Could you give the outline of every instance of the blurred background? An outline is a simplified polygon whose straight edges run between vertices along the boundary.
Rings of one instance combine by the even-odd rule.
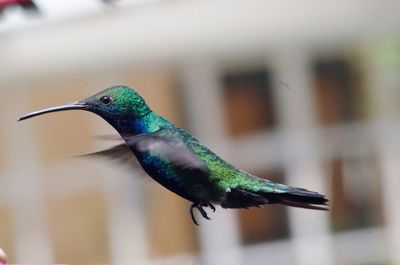
[[[0,89],[2,96],[0,107],[0,246],[8,254],[10,263],[91,265],[156,264],[191,265],[251,264],[258,265],[400,265],[400,80],[400,2],[395,0],[302,1],[276,0],[219,1],[203,0],[41,0],[27,1],[0,0]],[[94,136],[114,134],[113,129],[97,116],[84,112],[65,112],[45,116],[17,124],[17,117],[30,111],[81,99],[109,86],[123,83],[136,88],[154,110],[191,132],[208,146],[239,167],[265,178],[321,192],[331,200],[329,213],[273,206],[248,210],[217,210],[210,222],[202,222],[200,227],[193,225],[188,213],[189,203],[166,190],[140,172],[134,172],[104,160],[77,159],[72,156],[106,148],[116,143],[100,140]]]

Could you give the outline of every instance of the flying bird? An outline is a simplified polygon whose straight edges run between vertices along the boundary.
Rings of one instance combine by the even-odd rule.
[[[161,116],[152,111],[143,98],[133,89],[127,86],[113,86],[83,100],[30,113],[20,117],[19,121],[47,113],[69,110],[85,110],[96,114],[100,116],[118,131],[124,143],[107,150],[94,153],[92,155],[111,157],[125,163],[133,163],[129,158],[134,155],[146,173],[164,187],[191,202],[190,213],[193,222],[198,225],[193,209],[197,209],[203,218],[211,220],[204,208],[209,207],[214,213],[216,209],[214,205],[219,205],[223,208],[240,208],[259,207],[266,204],[281,204],[289,206],[318,210],[326,210],[328,200],[321,194],[301,188],[293,187],[259,178],[237,168],[224,160],[183,129],[178,127]]]

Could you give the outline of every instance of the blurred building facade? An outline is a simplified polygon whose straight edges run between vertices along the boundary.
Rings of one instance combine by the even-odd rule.
[[[0,106],[0,188],[0,247],[6,251],[12,263],[37,264],[202,264],[206,265],[273,264],[391,265],[400,264],[400,211],[398,207],[400,180],[400,139],[400,35],[399,4],[395,1],[338,1],[330,3],[303,1],[294,5],[289,1],[161,1],[123,1],[104,5],[103,1],[60,1],[58,9],[53,1],[34,1],[40,13],[12,25],[14,10],[8,10],[0,24],[0,85],[5,99]],[[211,222],[202,222],[200,227],[193,226],[188,214],[188,203],[143,177],[143,172],[132,172],[106,161],[68,158],[75,155],[103,148],[114,143],[95,140],[93,136],[112,134],[113,130],[99,118],[89,113],[72,112],[55,114],[18,124],[14,122],[21,114],[37,109],[80,99],[114,84],[126,84],[136,88],[155,111],[190,131],[203,142],[233,164],[262,177],[328,194],[331,209],[329,213],[290,209],[275,205],[251,210],[217,210]]]

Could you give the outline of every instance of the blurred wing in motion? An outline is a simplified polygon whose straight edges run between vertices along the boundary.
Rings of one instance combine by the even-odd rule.
[[[208,181],[209,171],[207,167],[202,160],[201,160],[180,140],[173,137],[167,137],[154,134],[143,134],[139,135],[124,137],[126,142],[104,150],[92,153],[84,154],[78,157],[101,157],[111,160],[135,170],[142,167],[132,151],[133,149],[139,157],[143,155],[151,153],[153,157],[158,157],[166,161],[171,167],[175,169],[177,173],[200,184]],[[106,137],[112,140],[118,140],[123,139],[110,136],[113,138]]]
[[[80,155],[77,157],[96,157],[110,159],[108,160],[114,161],[124,166],[126,166],[130,169],[132,169],[136,170],[141,169],[141,166],[135,157],[133,153],[127,144],[123,143],[107,149],[91,153]]]
[[[106,141],[121,141],[121,142],[125,140],[121,137],[121,136],[113,134],[102,134],[100,135],[95,135],[94,138],[99,140]]]
[[[144,134],[126,138],[125,139],[129,146],[132,146],[140,156],[140,154],[151,153],[153,156],[161,158],[169,163],[171,167],[175,169],[177,173],[188,178],[197,178],[196,182],[198,182],[200,177],[207,181],[209,174],[209,170],[202,160],[199,159],[194,152],[190,150],[184,142],[177,138],[159,135],[155,134]]]

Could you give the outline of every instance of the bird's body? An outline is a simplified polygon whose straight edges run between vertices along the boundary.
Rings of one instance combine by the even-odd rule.
[[[205,219],[210,219],[202,207],[210,207],[215,211],[213,204],[217,204],[225,208],[245,208],[272,203],[279,203],[297,207],[313,209],[326,209],[319,205],[325,205],[327,201],[324,196],[312,191],[288,186],[259,178],[237,168],[225,161],[188,133],[152,111],[138,94],[127,86],[117,86],[105,90],[83,101],[71,105],[53,108],[29,114],[20,119],[24,119],[48,112],[79,108],[93,112],[101,116],[117,130],[125,141],[124,150],[130,150],[136,157],[140,164],[149,176],[166,188],[193,203],[190,209],[193,221],[197,224],[193,214],[193,209],[197,208]],[[103,154],[106,152],[99,152],[95,154]]]

